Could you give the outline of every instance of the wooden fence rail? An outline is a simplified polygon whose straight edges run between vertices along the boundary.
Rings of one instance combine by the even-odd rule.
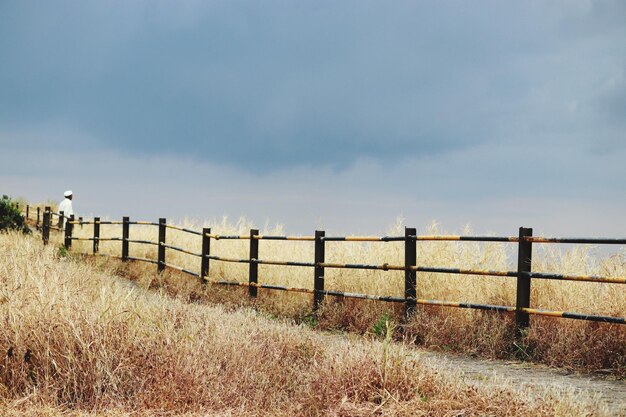
[[[530,297],[533,278],[616,284],[626,284],[626,277],[581,276],[532,272],[532,255],[533,243],[547,244],[560,243],[626,244],[626,239],[580,238],[558,238],[534,237],[532,228],[520,227],[518,236],[504,237],[485,236],[417,235],[416,228],[405,228],[404,236],[356,236],[326,237],[324,231],[316,231],[313,236],[264,236],[256,229],[251,229],[249,235],[213,235],[210,228],[204,228],[201,232],[167,224],[166,218],[160,218],[158,222],[130,221],[129,217],[123,217],[122,221],[101,221],[98,216],[91,221],[75,220],[73,216],[67,217],[62,213],[55,213],[45,206],[41,228],[43,244],[48,244],[50,230],[64,231],[64,247],[70,251],[73,240],[93,240],[93,254],[98,254],[100,241],[121,241],[121,260],[125,262],[130,260],[154,263],[160,273],[168,267],[199,278],[203,284],[208,283],[210,261],[244,263],[249,264],[248,282],[215,281],[211,284],[248,287],[248,297],[257,298],[259,288],[265,289],[300,292],[313,294],[313,310],[317,311],[326,296],[335,296],[391,302],[404,303],[406,317],[414,312],[416,305],[431,305],[515,313],[515,333],[520,336],[529,325],[531,315],[566,318],[618,324],[626,324],[626,318],[537,309],[531,308]],[[507,278],[516,278],[516,306],[504,306],[417,298],[417,272],[495,276]],[[517,271],[478,270],[443,267],[431,267],[419,266],[417,262],[417,241],[462,241],[518,243]],[[325,288],[324,276],[326,268],[340,268],[365,270],[404,271],[404,297],[378,296],[329,290]],[[404,242],[405,265],[376,265],[327,263],[325,259],[326,241],[339,242],[345,241],[360,242]],[[260,240],[286,240],[314,242],[314,262],[272,261],[259,259],[259,244]],[[258,265],[274,265],[308,267],[313,268],[313,289],[296,288],[258,283]],[[220,239],[249,240],[249,255],[247,259],[240,259],[211,255],[211,241]],[[201,253],[166,244],[166,232],[168,228],[202,237]],[[166,262],[166,249],[178,251],[200,258],[198,273]],[[158,227],[158,242],[129,239],[131,225],[145,225]],[[157,260],[129,256],[129,243],[153,245],[158,246]],[[100,225],[122,225],[122,237],[100,238]],[[92,238],[78,238],[73,236],[74,225],[90,224],[94,226]],[[53,216],[57,216],[59,226],[65,222],[63,229],[53,226]],[[30,209],[26,205],[27,217]],[[37,211],[39,223],[39,207]]]

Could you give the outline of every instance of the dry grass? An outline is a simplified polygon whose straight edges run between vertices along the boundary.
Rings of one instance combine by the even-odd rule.
[[[531,316],[532,325],[524,341],[513,344],[511,316],[461,309],[434,307],[418,307],[415,319],[400,328],[402,337],[432,348],[470,353],[494,358],[515,357],[583,371],[602,370],[622,377],[626,375],[626,326]],[[531,306],[537,308],[624,317],[626,313],[626,285],[553,281],[535,279],[532,287]],[[516,282],[513,278],[417,273],[417,297],[423,298],[502,305],[515,305]],[[465,242],[418,242],[417,256],[419,265],[504,270],[516,270],[516,244]],[[604,257],[598,248],[587,246],[559,246],[534,244],[533,271],[626,277],[626,250]],[[323,312],[314,322],[318,327],[367,333],[378,320],[387,316],[400,320],[401,308],[381,303],[333,299],[329,297]],[[404,273],[396,271],[361,271],[326,268],[326,289],[378,295],[403,296]],[[404,264],[403,242],[377,243],[327,242],[326,261],[339,263]],[[261,291],[255,304],[275,314],[311,321],[310,296]],[[259,265],[259,282],[313,289],[313,272],[311,268]],[[313,242],[260,241],[259,258],[266,260],[313,261]],[[243,218],[233,224],[225,218],[220,221],[201,224],[188,220],[179,225],[196,230],[211,226],[213,233],[224,235],[247,235],[253,226]],[[209,280],[247,281],[248,265],[211,261]],[[211,254],[246,259],[249,252],[249,240],[211,240]],[[211,293],[201,295],[204,299],[238,305],[249,305],[243,289],[218,290],[212,287]],[[152,286],[164,285],[169,292],[197,297],[200,291],[193,280],[163,279]],[[200,253],[202,238],[168,228],[167,242]],[[199,272],[200,259],[168,249],[166,262]],[[153,226],[131,226],[131,239],[157,241],[157,228]],[[130,244],[130,256],[156,258],[156,247]],[[127,274],[137,277],[153,276],[154,265],[143,264],[132,268]],[[101,253],[120,255],[120,242],[102,242]],[[121,237],[121,226],[102,226],[102,237]],[[400,219],[385,235],[402,235],[405,228]],[[75,242],[74,252],[91,252],[90,242]],[[435,224],[417,232],[423,234],[446,234]],[[282,227],[266,227],[261,234],[284,235]],[[92,227],[75,228],[75,236],[92,236]]]
[[[227,310],[219,306],[209,306],[166,295],[163,291],[147,292],[138,285],[115,277],[104,265],[97,269],[79,260],[59,257],[55,246],[42,247],[38,239],[15,234],[0,234],[0,414],[8,416],[29,415],[51,416],[142,415],[168,414],[185,415],[430,415],[434,416],[465,415],[600,415],[602,410],[573,398],[531,397],[505,389],[481,389],[468,387],[454,376],[438,374],[428,369],[407,349],[391,343],[391,331],[382,342],[365,340],[357,341],[322,335],[304,327],[269,319],[250,309]]]

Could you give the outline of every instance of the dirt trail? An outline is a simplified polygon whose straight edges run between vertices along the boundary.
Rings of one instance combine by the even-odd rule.
[[[520,391],[541,393],[547,390],[555,390],[559,392],[574,392],[582,397],[589,397],[594,398],[607,407],[611,413],[617,416],[626,416],[626,381],[610,379],[605,377],[574,374],[563,370],[549,368],[545,366],[514,361],[501,361],[471,358],[466,356],[432,352],[421,350],[416,350],[417,358],[425,358],[425,365],[437,371],[451,371],[460,372],[467,384],[495,386],[504,384]]]
[[[584,375],[573,373],[563,369],[552,368],[542,365],[519,361],[491,360],[471,357],[464,355],[430,351],[410,346],[407,350],[413,354],[415,358],[421,365],[447,378],[459,379],[463,382],[470,385],[489,387],[504,387],[532,395],[543,396],[550,393],[554,394],[571,395],[599,403],[609,416],[626,417],[626,380],[619,380],[613,377],[598,375]],[[358,341],[361,336],[350,334],[344,334],[324,333],[330,339],[328,343],[350,343]]]

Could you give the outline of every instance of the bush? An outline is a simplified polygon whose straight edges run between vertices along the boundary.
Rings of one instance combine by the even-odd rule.
[[[25,223],[24,215],[22,216],[15,204],[7,195],[3,195],[0,201],[0,231],[7,230],[17,230],[27,234],[31,233],[31,231]]]

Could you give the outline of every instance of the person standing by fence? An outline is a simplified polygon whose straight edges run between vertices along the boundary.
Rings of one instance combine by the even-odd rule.
[[[58,213],[63,212],[65,217],[69,217],[68,218],[74,214],[72,204],[73,192],[70,190],[64,192],[65,199],[59,204],[58,211],[60,212]]]

